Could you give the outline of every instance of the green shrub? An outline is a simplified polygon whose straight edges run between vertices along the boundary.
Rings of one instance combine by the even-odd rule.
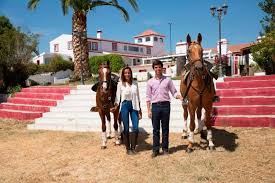
[[[25,72],[27,76],[33,75],[36,74],[36,73],[38,70],[39,69],[39,65],[38,65],[34,63],[28,63],[24,65],[25,69]]]
[[[68,61],[62,58],[62,56],[57,55],[50,59],[49,68],[51,72],[57,72],[62,70],[66,70],[69,69],[73,71],[74,69],[74,63],[70,61]]]
[[[12,97],[16,92],[20,92],[21,90],[21,86],[19,85],[15,85],[17,86],[9,86],[7,90],[7,93],[11,95]]]
[[[89,61],[91,70],[91,73],[96,74],[98,73],[98,69],[100,64],[103,62],[110,61],[111,71],[114,72],[118,73],[122,67],[123,68],[125,66],[124,62],[121,56],[120,55],[112,54],[108,54],[110,55],[96,56],[90,57]]]

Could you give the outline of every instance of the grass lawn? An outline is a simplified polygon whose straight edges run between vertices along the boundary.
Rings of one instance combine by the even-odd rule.
[[[46,131],[30,131],[26,129],[27,122],[22,122],[11,120],[0,120],[0,182],[93,182],[127,182],[131,183],[135,182],[140,183],[148,182],[152,183],[167,182],[243,182],[247,183],[254,182],[275,182],[275,129],[267,128],[216,128],[214,131],[215,142],[217,147],[215,152],[211,152],[204,149],[204,144],[197,144],[195,151],[191,154],[185,153],[187,141],[180,138],[182,134],[170,133],[170,148],[171,154],[167,156],[162,155],[153,159],[150,157],[151,153],[152,134],[141,134],[139,140],[138,155],[134,156],[126,156],[124,146],[114,146],[114,139],[109,140],[105,150],[100,150],[100,133],[77,133]]]

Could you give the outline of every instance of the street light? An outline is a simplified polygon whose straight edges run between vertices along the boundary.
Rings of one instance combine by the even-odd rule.
[[[170,55],[172,55],[171,42],[171,27],[172,23],[167,23],[169,24],[170,36],[169,35],[170,41]]]
[[[81,74],[80,76],[81,84],[84,85],[85,83],[84,84],[83,69],[83,39],[86,39],[87,35],[86,37],[87,31],[79,32],[81,31],[73,31],[73,35],[74,33],[77,37],[78,36],[80,43],[80,70]]]
[[[211,6],[210,11],[211,11],[211,15],[214,17],[216,16],[218,18],[219,26],[219,77],[223,77],[222,69],[221,50],[221,23],[222,15],[226,15],[228,7],[226,4],[223,4],[223,6],[218,8],[217,8],[213,6]]]

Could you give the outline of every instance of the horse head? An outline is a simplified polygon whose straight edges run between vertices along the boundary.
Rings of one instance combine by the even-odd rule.
[[[106,63],[104,63],[100,64],[99,69],[99,77],[100,89],[104,90],[103,91],[103,92],[107,92],[107,90],[110,84],[111,78],[111,73],[109,61]]]
[[[203,70],[203,49],[201,45],[202,37],[200,33],[199,33],[197,37],[197,41],[191,41],[191,38],[189,34],[188,33],[186,40],[187,38],[187,43],[188,47],[187,52],[187,57],[189,62],[192,68],[193,66],[197,72],[201,74]]]

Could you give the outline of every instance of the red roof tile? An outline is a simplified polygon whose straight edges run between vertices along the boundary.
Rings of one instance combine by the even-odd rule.
[[[155,35],[163,37],[165,37],[165,36],[158,33],[150,29],[148,30],[147,30],[140,34],[141,35],[134,36],[134,38],[142,37],[147,36]]]

